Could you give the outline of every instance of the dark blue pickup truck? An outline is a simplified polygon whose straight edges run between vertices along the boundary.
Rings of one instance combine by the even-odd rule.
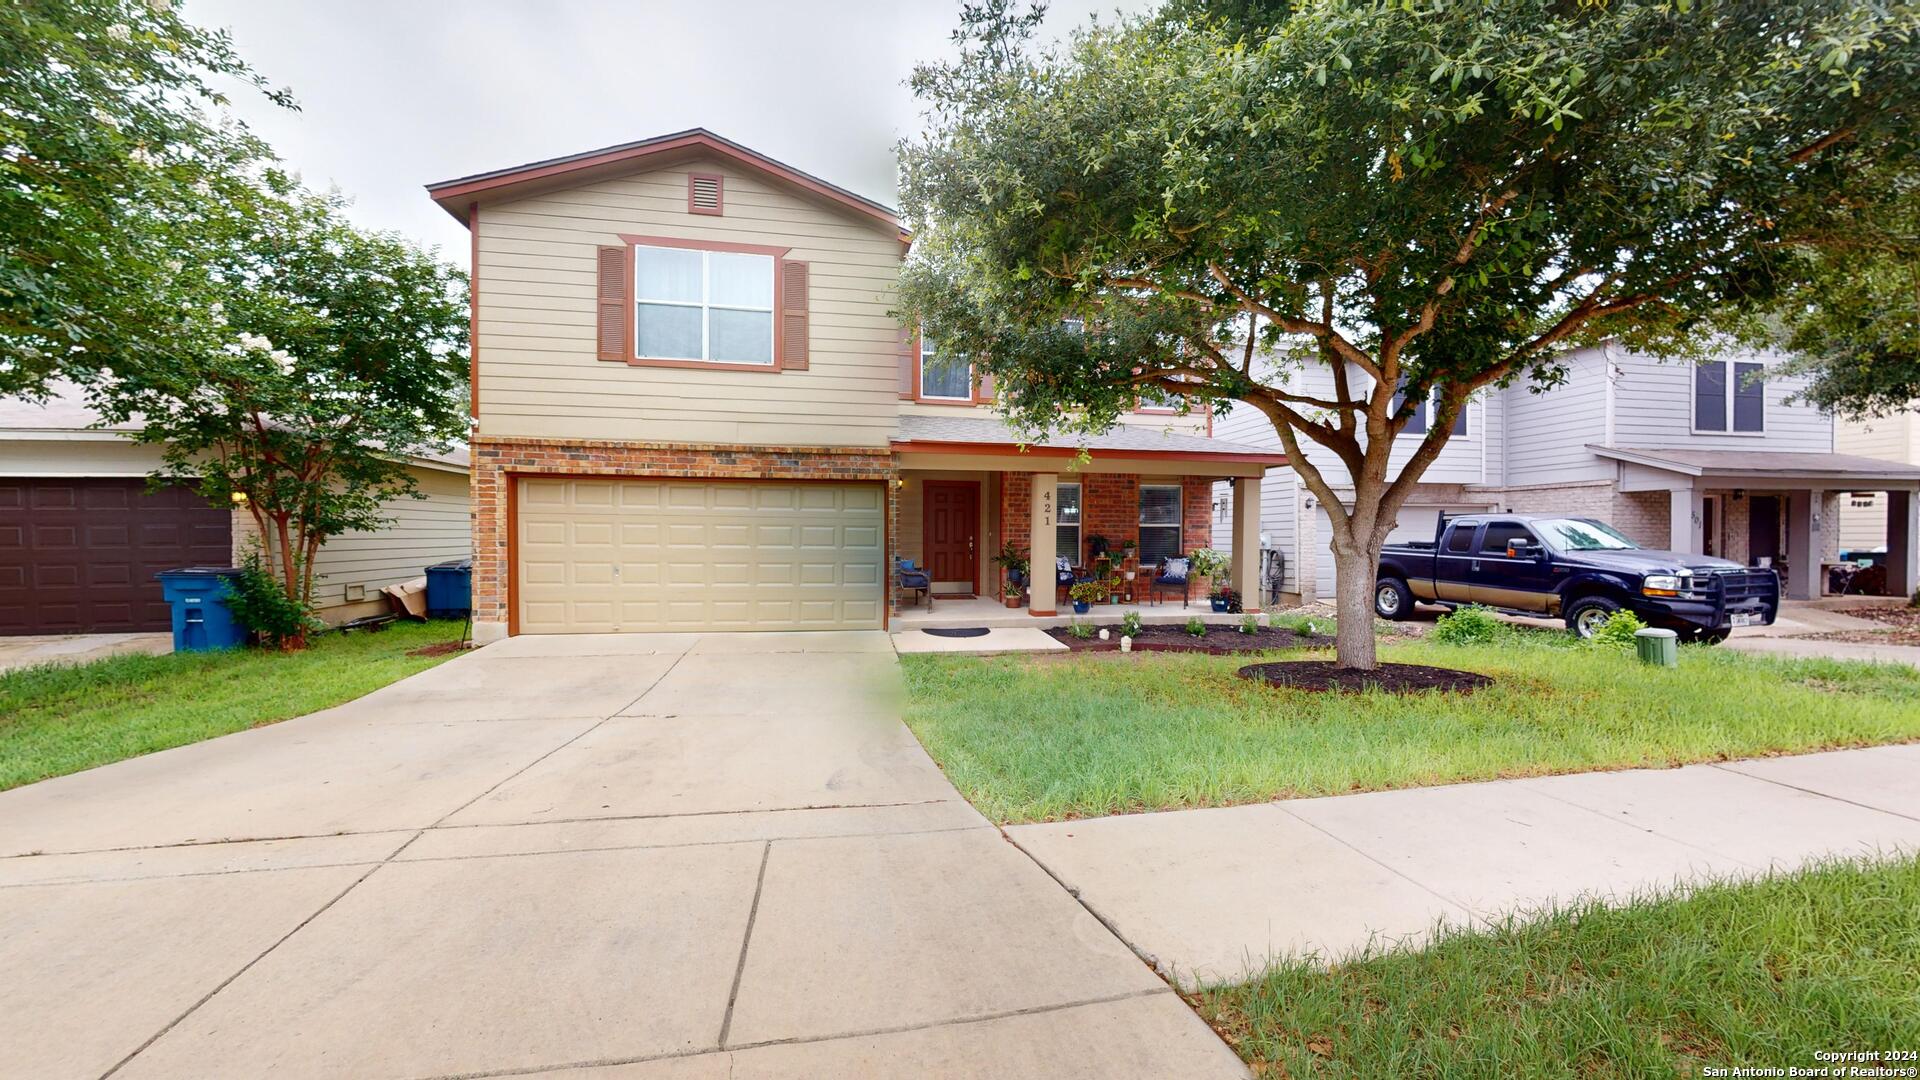
[[[1686,641],[1721,642],[1734,627],[1773,624],[1779,607],[1779,580],[1774,569],[1745,567],[1724,559],[1641,548],[1606,524],[1590,519],[1539,515],[1489,514],[1442,518],[1434,542],[1388,544],[1382,551],[1374,602],[1378,614],[1391,620],[1409,617],[1416,600],[1455,607],[1473,602],[1510,613],[1563,617],[1572,632],[1589,638],[1614,611],[1630,609],[1649,625],[1674,629]]]

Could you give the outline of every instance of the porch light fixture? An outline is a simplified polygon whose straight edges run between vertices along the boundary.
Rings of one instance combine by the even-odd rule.
[[[233,491],[231,494],[231,501],[237,506],[243,506],[248,503],[249,498],[245,492],[241,491]]]

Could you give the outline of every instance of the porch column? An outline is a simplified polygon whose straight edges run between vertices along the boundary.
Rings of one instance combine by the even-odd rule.
[[[1788,598],[1801,600],[1818,598],[1821,592],[1820,565],[1823,555],[1823,540],[1820,510],[1822,491],[1811,490],[1787,492],[1788,506],[1787,558],[1789,563],[1788,579],[1784,584]]]
[[[1888,592],[1893,595],[1911,596],[1920,585],[1920,493],[1906,490],[1887,491],[1886,567]]]
[[[1261,517],[1261,477],[1240,477],[1233,480],[1232,497],[1232,541],[1230,574],[1235,588],[1242,593],[1243,612],[1256,613],[1261,611],[1263,584],[1260,580],[1261,552],[1259,540]]]
[[[1704,520],[1703,496],[1699,489],[1689,486],[1670,490],[1670,536],[1668,546],[1670,550],[1685,554],[1701,554],[1704,546],[1703,526]]]
[[[1030,571],[1029,612],[1036,616],[1053,616],[1057,614],[1056,591],[1056,532],[1058,501],[1058,475],[1051,473],[1035,473],[1032,478],[1029,549]]]

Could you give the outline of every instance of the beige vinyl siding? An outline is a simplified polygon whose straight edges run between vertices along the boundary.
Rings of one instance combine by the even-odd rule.
[[[898,238],[846,209],[829,207],[730,164],[704,160],[481,207],[478,228],[480,433],[485,436],[765,445],[884,446],[897,416],[897,328],[889,312],[902,253]],[[810,264],[810,370],[766,372],[620,365],[595,359],[594,321],[595,253],[599,245],[618,244],[620,233],[789,247],[788,258]],[[691,215],[685,210],[688,169],[725,175],[725,216]]]
[[[25,437],[0,437],[0,475],[42,477],[142,477],[161,470],[165,464],[159,447],[104,433],[35,433],[19,433]]]
[[[384,586],[421,577],[428,565],[472,556],[472,537],[467,474],[414,466],[412,472],[425,499],[402,498],[388,501],[383,512],[391,524],[377,532],[347,532],[323,545],[315,563],[314,601],[324,617],[335,622],[357,615],[388,610],[379,590]],[[243,510],[235,513],[234,544],[236,559],[246,551],[256,531],[252,516]],[[357,587],[360,595],[350,598],[349,590]]]

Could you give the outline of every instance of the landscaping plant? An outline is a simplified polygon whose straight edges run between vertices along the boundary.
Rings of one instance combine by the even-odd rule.
[[[1106,594],[1106,586],[1104,582],[1096,580],[1090,581],[1077,582],[1070,586],[1068,590],[1069,598],[1076,602],[1090,604],[1101,600]]]
[[[1591,639],[1593,645],[1629,649],[1635,648],[1635,636],[1638,631],[1646,628],[1646,624],[1632,611],[1624,609],[1612,613],[1594,633]]]
[[[1429,639],[1449,645],[1480,645],[1495,641],[1507,632],[1508,628],[1489,608],[1476,604],[1469,604],[1439,617]]]
[[[1143,625],[1143,619],[1140,613],[1136,611],[1128,611],[1123,614],[1120,624],[1121,635],[1138,638]]]
[[[1199,548],[1189,554],[1191,575],[1209,580],[1209,599],[1218,598],[1225,590],[1225,579],[1230,567],[1230,559],[1228,555],[1215,549],[1207,548]]]
[[[1379,553],[1407,500],[1451,438],[1470,398],[1517,384],[1545,390],[1563,381],[1568,350],[1607,341],[1685,361],[1737,343],[1753,347],[1818,317],[1806,339],[1862,374],[1911,355],[1920,71],[1920,6],[1855,0],[1405,2],[1166,0],[1155,10],[1089,25],[1055,48],[1035,43],[1042,10],[1000,0],[964,5],[953,55],[918,66],[910,83],[924,106],[923,134],[902,145],[900,198],[915,239],[900,281],[900,314],[995,378],[997,408],[1028,437],[1101,434],[1153,394],[1185,410],[1251,408],[1271,423],[1289,466],[1330,518],[1340,667],[1376,666],[1371,613]],[[1864,288],[1833,287],[1870,268],[1884,273]]]
[[[1256,634],[1260,630],[1258,616],[1251,614],[1246,614],[1237,626],[1238,632],[1248,635]]]
[[[1076,639],[1085,640],[1093,638],[1096,634],[1094,626],[1089,623],[1082,623],[1076,620],[1069,625],[1069,633]]]
[[[1184,629],[1186,633],[1196,638],[1203,637],[1208,633],[1208,626],[1199,616],[1192,616],[1185,622]]]
[[[232,582],[232,592],[226,602],[235,619],[261,642],[285,652],[302,647],[308,635],[324,626],[307,604],[289,594],[267,567],[257,542],[251,546],[241,561],[240,572]]]

